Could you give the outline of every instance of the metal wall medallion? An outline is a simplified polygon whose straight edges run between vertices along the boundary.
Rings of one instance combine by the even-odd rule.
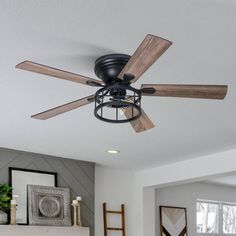
[[[71,226],[71,221],[70,200],[70,190],[67,188],[60,188],[43,186],[33,185],[28,185],[28,200],[29,222],[30,225],[36,225],[59,226]]]

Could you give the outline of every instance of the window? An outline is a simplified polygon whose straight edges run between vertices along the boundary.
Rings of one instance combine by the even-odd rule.
[[[236,206],[223,204],[223,233],[226,234],[236,234]]]
[[[197,234],[201,235],[204,234],[209,234],[216,235],[218,234],[223,235],[221,234],[230,235],[236,235],[236,203],[232,203],[218,202],[206,200],[197,200],[196,211]]]
[[[219,204],[210,203],[202,202],[197,202],[197,233],[211,233],[215,234],[219,233],[219,229],[218,225],[219,219]]]

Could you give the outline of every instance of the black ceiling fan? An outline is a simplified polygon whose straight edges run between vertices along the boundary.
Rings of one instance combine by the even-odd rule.
[[[95,94],[51,109],[31,116],[33,118],[45,120],[93,102],[95,103],[94,115],[99,119],[108,122],[119,123],[130,122],[136,132],[141,132],[152,128],[155,126],[141,107],[141,100],[142,96],[155,96],[178,97],[212,99],[224,99],[227,92],[227,85],[184,85],[152,84],[142,84],[140,90],[131,86],[132,83],[136,82],[149,67],[171,46],[172,42],[156,36],[148,34],[136,50],[132,56],[121,54],[111,54],[100,57],[95,62],[94,72],[100,80],[94,79],[58,69],[36,63],[29,61],[25,61],[17,65],[16,68],[34,72],[95,87],[101,87]]]

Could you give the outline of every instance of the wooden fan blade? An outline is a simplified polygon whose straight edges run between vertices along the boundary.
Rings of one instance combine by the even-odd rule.
[[[168,85],[164,84],[160,85],[156,84],[143,84],[141,87],[142,95],[147,96],[156,96],[177,97],[195,98],[210,99],[224,99],[227,93],[227,86],[225,85]]]
[[[95,97],[94,95],[91,95],[75,101],[59,106],[48,110],[31,116],[31,117],[36,119],[45,120],[61,114],[72,110],[88,104],[94,101]]]
[[[135,132],[139,133],[140,132],[144,132],[142,131],[148,130],[155,127],[155,126],[148,116],[147,115],[143,110],[142,108],[141,110],[142,114],[141,115],[138,119],[135,120],[130,122],[130,123],[135,131]],[[131,118],[132,116],[132,109],[131,107],[126,108],[124,114],[127,118]]]
[[[128,62],[122,70],[118,76],[118,78],[123,79],[123,78],[125,74],[134,76],[134,79],[130,82],[135,82],[163,53],[171,46],[172,42],[169,41],[165,39],[152,35],[148,34],[140,45],[136,50]]]
[[[99,86],[103,84],[101,81],[97,80],[87,77],[76,74],[58,69],[44,65],[36,63],[29,61],[25,61],[21,63],[20,62],[17,66],[16,64],[16,68],[24,70],[33,72],[50,76],[74,82],[92,86]]]

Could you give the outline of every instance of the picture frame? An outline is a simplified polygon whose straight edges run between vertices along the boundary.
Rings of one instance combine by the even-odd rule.
[[[71,226],[71,213],[70,192],[70,188],[62,188],[45,186],[33,185],[28,185],[28,204],[29,224],[32,225],[55,226]]]
[[[18,195],[17,200],[16,198],[17,203],[16,222],[17,224],[22,225],[29,225],[28,216],[27,192],[27,185],[31,184],[36,185],[40,185],[56,187],[57,185],[57,173],[53,172],[41,171],[29,169],[17,168],[13,167],[9,167],[9,183],[13,188],[12,195]]]
[[[182,207],[165,206],[161,206],[159,207],[160,215],[160,235],[163,236],[186,236],[188,235],[187,230],[187,212],[186,208]]]

